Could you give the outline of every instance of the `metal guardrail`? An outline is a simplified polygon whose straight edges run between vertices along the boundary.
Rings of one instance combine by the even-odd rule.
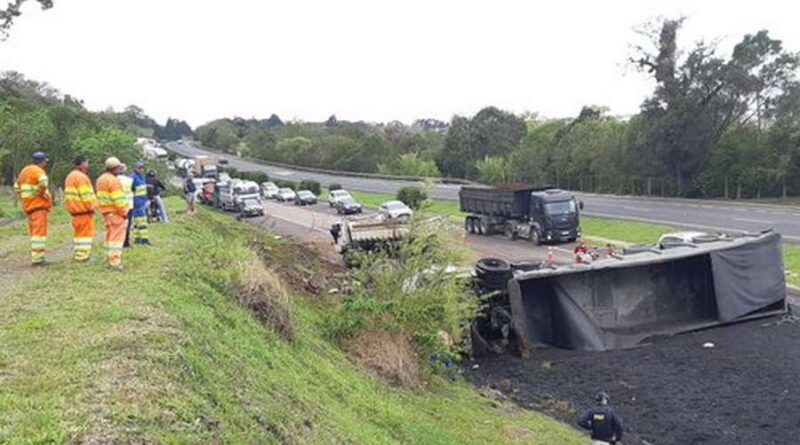
[[[395,181],[420,182],[431,181],[435,183],[465,185],[480,185],[479,183],[459,178],[431,177],[422,177],[393,175],[335,170],[323,169],[296,165],[248,157],[242,157],[201,146],[194,144],[198,148],[215,154],[219,156],[233,156],[241,160],[264,165],[301,171],[336,176],[342,176],[362,178],[390,180]],[[177,151],[165,145],[165,149],[176,154],[181,154]]]

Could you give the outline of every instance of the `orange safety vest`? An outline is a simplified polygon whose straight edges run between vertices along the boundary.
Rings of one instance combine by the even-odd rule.
[[[122,189],[119,179],[111,173],[106,172],[98,178],[96,185],[96,192],[99,210],[104,215],[115,213],[126,218],[128,209],[125,196]]]
[[[41,167],[32,164],[27,166],[22,169],[14,185],[14,189],[19,198],[22,203],[23,210],[27,215],[39,210],[50,210],[52,207],[52,199],[48,190],[49,180],[45,172]]]
[[[96,197],[90,179],[86,174],[79,170],[75,169],[66,177],[64,190],[65,194],[65,205],[68,212],[72,215],[81,215],[90,214],[94,212],[96,204]]]

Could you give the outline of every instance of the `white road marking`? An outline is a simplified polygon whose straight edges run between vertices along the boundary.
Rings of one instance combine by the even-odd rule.
[[[622,208],[627,210],[642,211],[649,211],[652,209],[640,207],[636,207],[622,206]]]
[[[747,222],[763,224],[772,224],[776,223],[774,221],[762,220],[755,219],[741,218],[734,218],[734,220],[743,222]]]

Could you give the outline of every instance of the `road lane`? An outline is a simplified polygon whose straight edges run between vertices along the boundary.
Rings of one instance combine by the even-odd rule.
[[[726,203],[722,202],[583,194],[577,194],[585,203],[584,215],[606,218],[621,219],[707,230],[740,231],[759,231],[771,228],[782,234],[790,242],[800,242],[800,208],[792,207]],[[313,180],[325,186],[337,182],[347,189],[366,192],[395,194],[402,187],[420,184],[415,182],[344,176],[304,171],[256,163],[229,155],[220,155],[187,143],[182,144],[168,143],[168,148],[183,156],[190,157],[203,154],[226,158],[230,165],[240,171],[262,171],[275,178],[294,181]],[[457,200],[460,185],[436,184],[428,191],[431,198],[443,200]]]

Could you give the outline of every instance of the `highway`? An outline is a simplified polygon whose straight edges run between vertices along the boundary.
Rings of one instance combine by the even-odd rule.
[[[578,194],[585,204],[583,214],[589,216],[665,224],[677,227],[736,232],[747,231],[759,231],[771,228],[782,234],[788,242],[800,242],[800,207],[776,206],[695,200],[668,199],[585,194]],[[220,155],[192,144],[167,143],[167,148],[185,157],[204,155],[223,157],[228,160],[230,166],[241,171],[263,171],[272,178],[291,181],[310,180],[318,181],[324,186],[337,182],[347,189],[365,192],[395,194],[401,187],[418,184],[414,182],[336,175],[298,170],[257,163],[230,155]],[[429,191],[429,196],[434,199],[457,200],[460,185],[436,184]]]

